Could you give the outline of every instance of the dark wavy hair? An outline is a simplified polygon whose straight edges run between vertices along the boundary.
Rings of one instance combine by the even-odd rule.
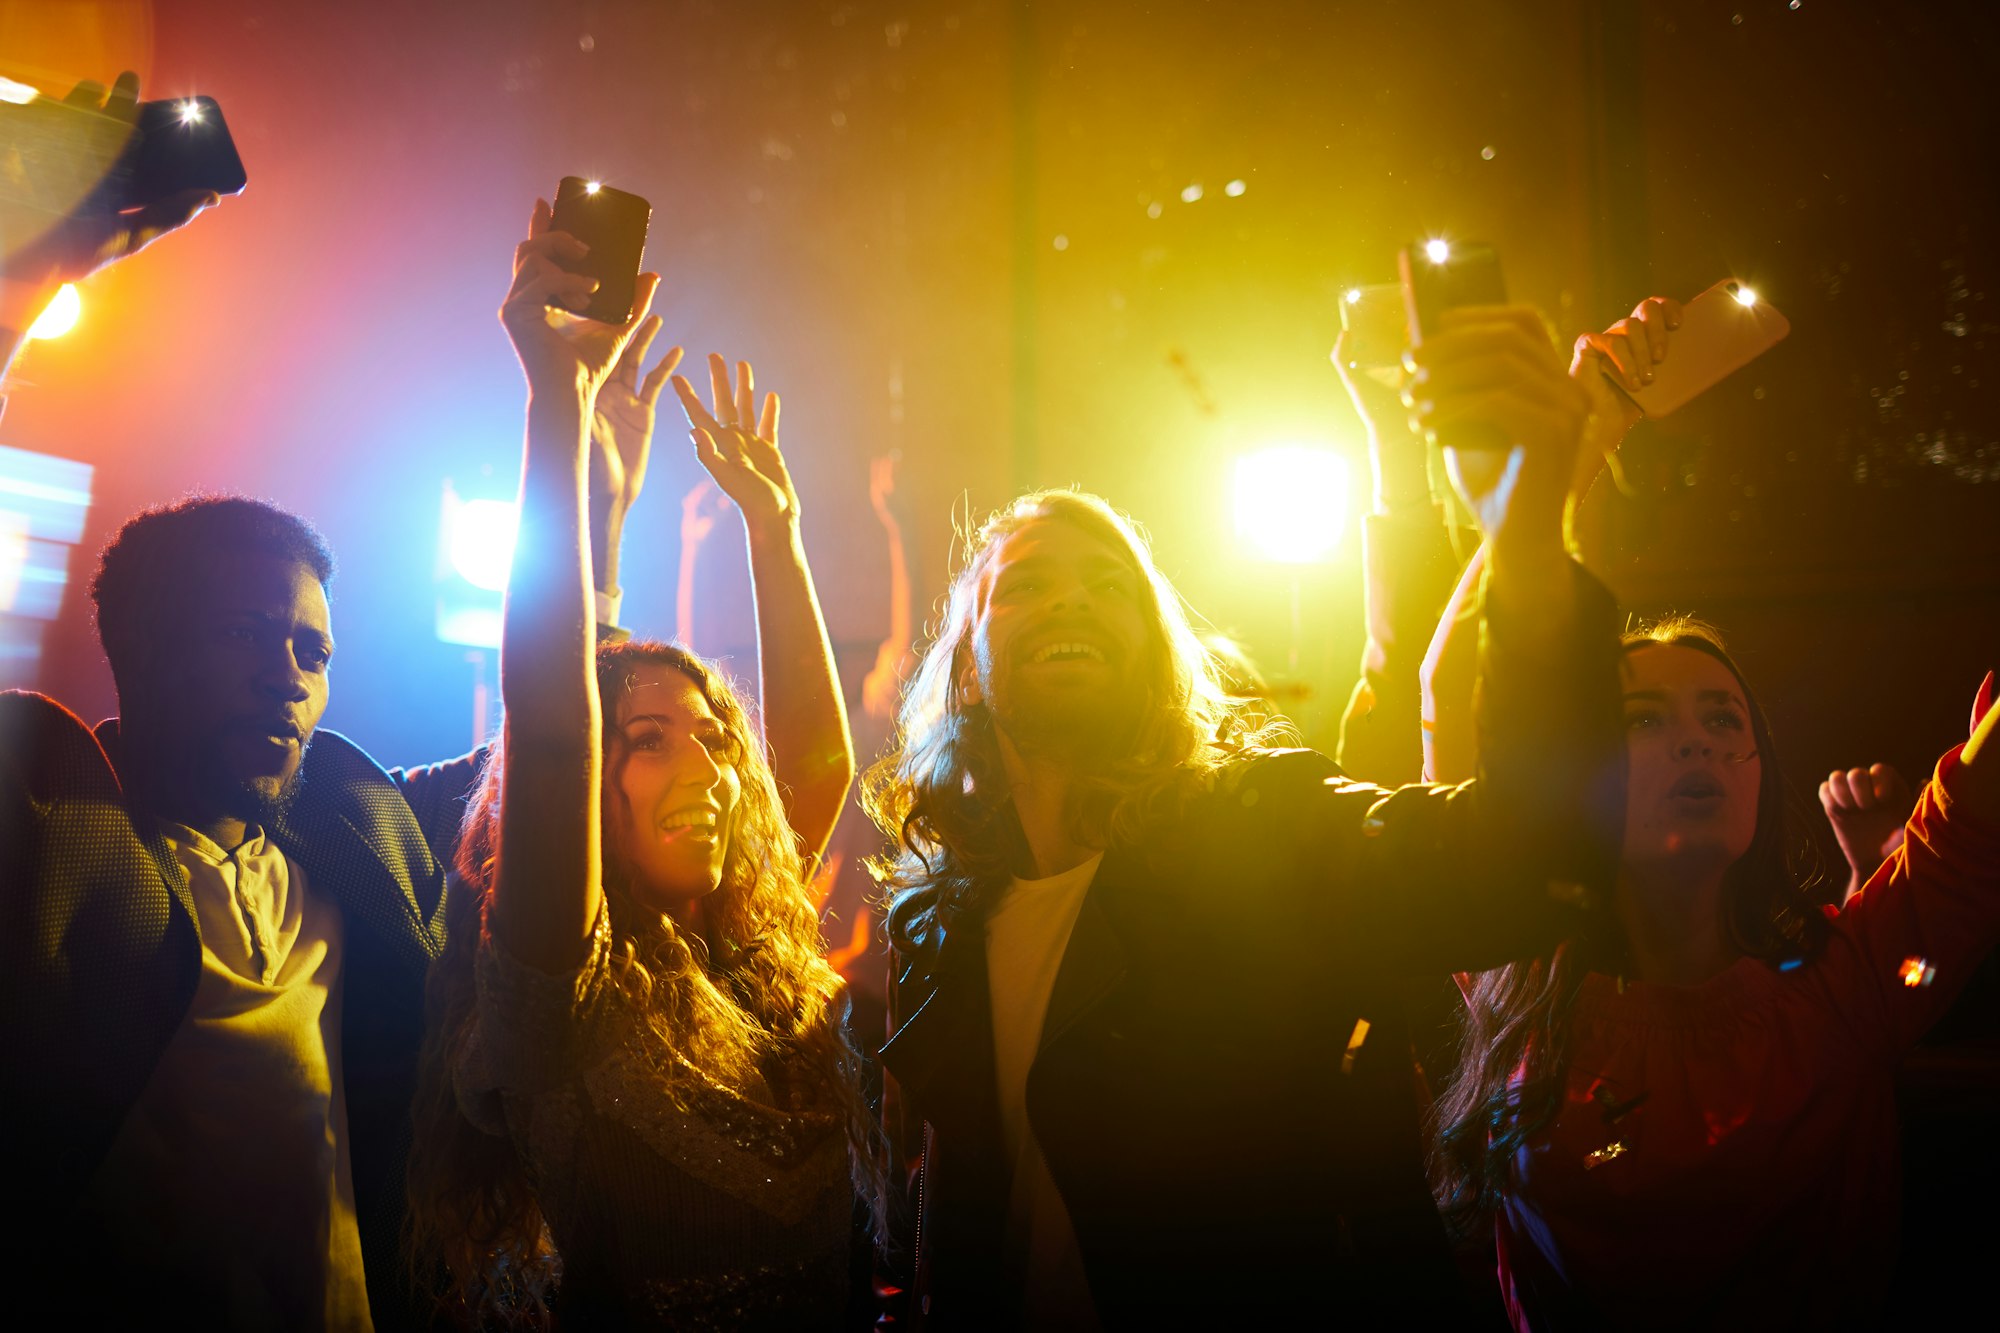
[[[603,880],[612,933],[609,990],[696,1074],[669,1067],[669,1095],[702,1079],[739,1087],[780,1043],[804,1050],[823,1075],[845,1119],[855,1186],[880,1228],[885,1203],[879,1122],[862,1091],[862,1061],[846,1029],[846,985],[828,963],[798,841],[790,827],[760,739],[726,679],[701,659],[674,644],[631,642],[599,646],[596,669],[603,706],[604,762],[609,775],[625,758],[614,705],[644,667],[675,669],[694,683],[723,727],[742,786],[719,886],[704,902],[704,914],[721,956],[712,958],[702,938],[636,900],[613,838],[604,839]],[[510,1140],[483,1133],[466,1119],[455,1097],[452,1070],[471,1036],[475,1006],[474,971],[499,852],[500,796],[507,757],[496,744],[466,814],[447,909],[447,946],[427,982],[428,1033],[414,1112],[416,1138],[409,1169],[406,1250],[415,1278],[429,1284],[441,1266],[448,1275],[447,1310],[467,1326],[543,1327],[560,1268],[533,1185]],[[605,829],[618,827],[612,803],[623,799],[614,781],[605,781]]]
[[[961,913],[983,910],[984,895],[1011,879],[1022,836],[1011,804],[989,710],[962,702],[956,682],[968,662],[982,584],[991,577],[1003,542],[1033,522],[1050,520],[1071,524],[1118,554],[1138,577],[1138,603],[1148,628],[1139,722],[1129,750],[1103,771],[1086,775],[1071,800],[1070,823],[1080,841],[1100,846],[1133,841],[1244,746],[1289,736],[1291,727],[1256,700],[1231,696],[1221,661],[1197,636],[1183,602],[1156,566],[1138,525],[1094,495],[1065,489],[1026,494],[959,538],[964,557],[953,579],[940,621],[902,699],[893,746],[864,776],[864,807],[895,847],[869,865],[887,896],[886,929],[891,945],[906,958],[927,956]]]
[[[130,687],[161,615],[180,604],[197,576],[196,562],[214,551],[255,554],[294,560],[308,569],[325,590],[336,571],[333,554],[322,536],[306,520],[262,500],[227,494],[194,494],[171,503],[145,509],[129,518],[104,547],[91,586],[100,640],[121,691]]]
[[[1571,1006],[1588,972],[1618,972],[1625,964],[1625,941],[1599,935],[1563,940],[1548,956],[1521,961],[1470,977],[1457,1069],[1434,1106],[1433,1182],[1446,1218],[1460,1236],[1468,1236],[1501,1203],[1517,1151],[1554,1121],[1562,1108],[1568,1067],[1567,1039]],[[1826,878],[1805,806],[1781,773],[1766,715],[1714,626],[1675,614],[1629,630],[1621,639],[1626,652],[1653,646],[1675,646],[1706,654],[1730,670],[1747,705],[1755,748],[1762,761],[1755,835],[1748,849],[1726,872],[1722,896],[1723,930],[1737,952],[1773,965],[1816,955],[1828,936]]]

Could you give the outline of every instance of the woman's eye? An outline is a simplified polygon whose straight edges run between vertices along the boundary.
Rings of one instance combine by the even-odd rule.
[[[632,749],[639,751],[657,751],[662,747],[664,740],[663,735],[655,730],[641,733],[628,737],[628,743]]]
[[[1099,585],[1099,590],[1121,597],[1130,596],[1130,591],[1125,581],[1117,578],[1103,580]]]
[[[1742,731],[1745,726],[1744,720],[1741,715],[1731,711],[1723,711],[1711,715],[1708,721],[1709,725],[1727,730]]]
[[[1652,712],[1639,712],[1626,715],[1626,725],[1629,730],[1637,730],[1658,724],[1659,714]]]

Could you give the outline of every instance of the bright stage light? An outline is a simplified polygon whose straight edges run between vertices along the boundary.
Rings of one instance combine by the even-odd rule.
[[[1741,305],[1747,308],[1753,307],[1758,299],[1755,291],[1749,287],[1738,284],[1732,292],[1735,300]]]
[[[31,339],[53,339],[70,331],[78,321],[81,311],[80,296],[74,284],[65,283],[28,330],[27,337]]]
[[[1336,549],[1344,532],[1349,492],[1347,459],[1327,448],[1285,444],[1238,457],[1235,468],[1233,506],[1237,536],[1266,559],[1284,564],[1309,564],[1323,561]]]
[[[1449,243],[1442,239],[1434,238],[1427,241],[1425,245],[1425,253],[1431,263],[1441,265],[1449,261],[1451,252]]]
[[[38,95],[38,91],[31,85],[0,77],[0,102],[17,105],[24,105],[32,101]]]
[[[515,543],[518,513],[513,502],[486,499],[461,501],[452,520],[452,530],[448,536],[450,564],[460,576],[476,587],[492,591],[502,591],[506,586]]]

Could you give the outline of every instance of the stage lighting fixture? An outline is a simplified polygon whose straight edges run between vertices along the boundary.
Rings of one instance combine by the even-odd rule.
[[[444,482],[434,579],[436,596],[436,635],[441,641],[478,648],[494,648],[499,645],[504,592],[511,563],[518,509],[513,501],[490,497],[462,498],[450,480]]]
[[[79,320],[81,309],[80,296],[74,284],[65,283],[30,327],[27,334],[28,339],[53,339],[70,331]]]
[[[1345,529],[1349,491],[1347,459],[1328,448],[1306,445],[1278,445],[1238,457],[1235,467],[1233,507],[1237,536],[1265,559],[1284,564],[1312,564],[1326,560],[1338,546]]]
[[[1451,253],[1449,243],[1442,239],[1434,238],[1427,241],[1425,245],[1425,253],[1431,263],[1441,265],[1449,261]]]
[[[470,584],[489,591],[504,591],[511,563],[517,523],[517,511],[514,503],[488,499],[476,499],[461,502],[450,539],[450,557],[453,568]]]

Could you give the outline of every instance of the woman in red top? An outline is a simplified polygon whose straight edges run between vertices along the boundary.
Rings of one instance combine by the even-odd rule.
[[[1972,743],[1945,756],[1909,822],[1907,841],[1840,912],[1819,905],[1786,842],[1796,836],[1762,710],[1711,630],[1676,620],[1627,638],[1626,695],[1630,773],[1626,837],[1613,917],[1602,939],[1569,941],[1552,955],[1470,978],[1463,1063],[1438,1107],[1447,1206],[1462,1219],[1494,1218],[1503,1298],[1515,1329],[1785,1327],[1873,1322],[1894,1261],[1900,1205],[1892,1074],[1901,1055],[1942,1012],[2000,934],[2000,756],[1983,690]]]

